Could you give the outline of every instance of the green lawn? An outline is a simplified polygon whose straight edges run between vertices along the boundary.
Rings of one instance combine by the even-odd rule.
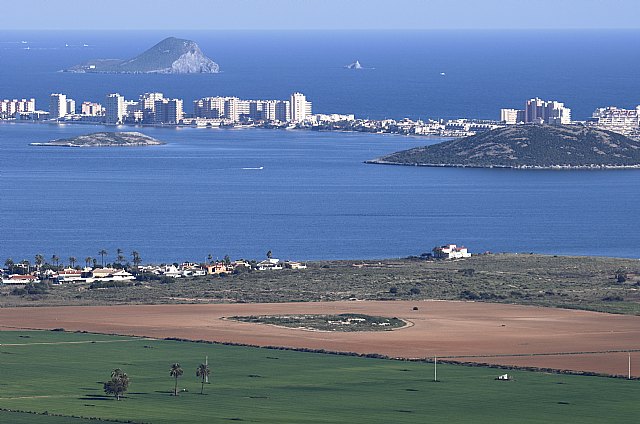
[[[640,382],[596,377],[565,376],[526,372],[514,372],[515,382],[500,382],[493,379],[501,371],[494,369],[442,365],[438,367],[439,383],[433,383],[433,364],[426,364],[262,349],[55,332],[0,332],[0,408],[71,416],[94,417],[150,423],[204,423],[236,421],[270,423],[411,423],[438,422],[475,423],[603,422],[636,423],[640,412]],[[124,369],[131,378],[130,391],[121,402],[103,396],[102,383],[116,366]],[[0,411],[0,423],[81,423],[86,421]],[[196,366],[204,361],[205,354],[209,356],[213,383],[205,386],[206,396],[199,395],[200,384],[195,375]],[[185,372],[178,385],[187,390],[178,397],[170,396],[174,381],[169,375],[169,365],[179,361]]]

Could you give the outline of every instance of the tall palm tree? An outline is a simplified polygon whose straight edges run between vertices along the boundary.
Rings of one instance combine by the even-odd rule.
[[[210,265],[213,259],[213,257],[211,253],[209,253],[207,257],[209,263]]]
[[[124,263],[125,258],[123,255],[123,250],[119,248],[118,248],[116,253],[117,255],[117,256],[116,260],[118,264],[122,265],[123,261]]]
[[[196,372],[196,376],[201,378],[201,395],[203,394],[205,382],[210,374],[210,370],[208,365],[206,364],[200,364],[197,368]]]
[[[4,264],[10,274],[13,274],[13,269],[15,265],[14,260],[13,262],[12,258],[7,258]]]
[[[85,264],[87,268],[89,267],[93,259],[93,258],[88,256],[88,257],[85,258]]]
[[[59,267],[59,257],[55,254],[53,254],[51,259],[54,264],[57,270]]]
[[[174,396],[178,396],[177,386],[178,382],[178,378],[182,376],[183,374],[183,370],[179,363],[175,363],[171,365],[170,372],[170,376],[172,376],[175,380],[174,392]]]
[[[70,267],[73,268],[74,268],[75,264],[77,260],[77,258],[73,256],[72,256],[70,257],[69,258]]]
[[[133,251],[131,255],[132,255],[132,261],[137,270],[137,268],[138,268],[142,261],[142,260],[138,252],[137,251]]]
[[[44,256],[41,254],[36,254],[35,257],[35,264],[38,270],[38,272],[44,263]]]
[[[266,253],[266,257],[269,259],[273,258],[272,257],[272,251],[270,250]]]
[[[105,249],[101,249],[98,253],[101,257],[102,268],[103,266],[104,268],[104,256],[108,254],[108,253]]]
[[[20,263],[24,270],[26,267],[26,274],[29,274],[30,272],[30,263],[27,259],[23,259]]]

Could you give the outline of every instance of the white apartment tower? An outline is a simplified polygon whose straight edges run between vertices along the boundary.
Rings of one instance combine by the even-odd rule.
[[[67,99],[65,94],[55,93],[50,95],[50,109],[49,107],[50,115],[50,119],[59,119],[64,117],[67,113]]]
[[[124,97],[117,93],[110,94],[106,97],[105,110],[105,116],[107,124],[119,124],[123,123],[126,113],[124,102]]]
[[[291,121],[297,122],[301,122],[305,120],[312,113],[311,108],[311,102],[308,102],[304,94],[296,92],[291,95],[290,100],[290,109],[291,107],[290,117]]]
[[[76,112],[76,104],[75,100],[71,99],[67,99],[66,102],[66,114],[69,115],[74,115]]]

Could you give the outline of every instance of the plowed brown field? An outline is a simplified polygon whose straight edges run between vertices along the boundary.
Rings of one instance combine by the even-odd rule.
[[[0,329],[44,329],[63,328],[68,331],[83,331],[162,338],[168,337],[269,346],[277,346],[363,353],[375,353],[403,358],[448,357],[460,361],[574,370],[627,375],[628,353],[611,351],[640,350],[640,317],[571,310],[484,303],[437,301],[405,302],[362,302],[177,305],[128,305],[118,306],[11,308],[0,309]],[[294,314],[333,314],[354,313],[402,318],[414,325],[394,331],[348,333],[342,332],[320,332],[232,321],[221,318],[237,315]],[[632,352],[632,374],[640,377],[640,352]],[[578,352],[598,352],[589,354],[557,355]]]

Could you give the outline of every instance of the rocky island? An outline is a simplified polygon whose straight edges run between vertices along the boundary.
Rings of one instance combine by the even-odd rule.
[[[65,70],[66,72],[83,73],[118,73],[141,74],[155,73],[162,74],[219,73],[219,65],[203,54],[196,42],[189,40],[170,37],[163,40],[138,56],[126,60],[116,59],[98,59],[89,61],[83,64],[77,65]]]
[[[640,168],[640,142],[614,132],[577,125],[568,125],[556,126],[527,124],[504,127],[460,139],[452,140],[429,146],[420,147],[398,152],[369,161],[366,163],[440,167],[518,168],[525,169],[577,169]]]
[[[75,137],[56,140],[40,143],[29,143],[33,146],[47,146],[70,147],[133,147],[142,146],[163,145],[164,143],[146,135],[138,132],[98,132],[96,133],[82,135]]]

